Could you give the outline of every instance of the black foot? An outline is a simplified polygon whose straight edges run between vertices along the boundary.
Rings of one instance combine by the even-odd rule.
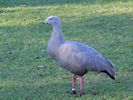
[[[79,94],[79,96],[85,95],[85,92],[81,91]]]
[[[75,96],[76,96],[76,91],[74,91],[76,90],[72,91],[72,95]]]

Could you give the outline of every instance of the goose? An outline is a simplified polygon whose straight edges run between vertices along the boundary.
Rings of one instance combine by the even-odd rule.
[[[79,42],[67,40],[64,39],[64,35],[63,35],[61,23],[58,16],[50,16],[43,20],[43,23],[48,24],[51,26],[52,26],[53,30],[51,34],[51,36],[49,40],[47,49],[48,55],[56,61],[58,65],[67,70],[71,72],[72,74],[72,95],[76,95],[77,94],[76,89],[76,81],[77,77],[79,77],[80,83],[80,93],[79,91],[80,96],[84,95],[85,94],[84,85],[84,75],[89,71],[99,72],[103,72],[107,74],[108,76],[114,80],[115,80],[115,72],[114,67],[115,67],[113,63],[107,58],[100,53],[95,49],[85,44]]]

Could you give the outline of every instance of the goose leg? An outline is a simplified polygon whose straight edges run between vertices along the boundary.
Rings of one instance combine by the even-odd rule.
[[[84,95],[85,94],[84,89],[84,77],[82,77],[84,76],[80,77],[80,96]]]
[[[76,95],[76,83],[77,75],[73,74],[72,77],[72,95]]]

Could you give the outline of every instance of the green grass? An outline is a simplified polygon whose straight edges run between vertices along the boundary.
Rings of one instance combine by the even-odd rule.
[[[81,99],[86,100],[133,100],[133,21],[129,21],[128,19],[133,17],[133,0],[83,0],[82,2],[79,0],[61,0],[56,1],[56,0],[2,0],[0,2],[0,100],[62,100],[77,100]],[[112,81],[108,76],[107,78],[105,74],[98,74],[89,72],[85,76],[85,87],[86,95],[79,97],[75,97],[71,96],[71,73],[59,67],[53,61],[47,54],[46,50],[47,46],[47,42],[50,36],[52,28],[47,25],[42,24],[43,19],[51,15],[58,15],[60,18],[62,23],[63,31],[65,34],[65,39],[74,40],[82,42],[87,44],[95,48],[100,52],[109,58],[116,66],[116,81]],[[41,66],[40,65],[44,67],[38,70],[36,66]]]

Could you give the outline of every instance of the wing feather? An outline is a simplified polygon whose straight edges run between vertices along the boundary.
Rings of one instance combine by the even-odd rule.
[[[108,70],[108,71],[113,69],[109,68],[115,66],[105,57],[93,48],[78,42],[69,41],[65,43],[60,47],[59,61],[63,67],[73,72],[76,71],[74,72],[78,71],[76,72],[82,71],[80,72],[85,72],[85,70],[94,71],[100,72],[101,71]]]

